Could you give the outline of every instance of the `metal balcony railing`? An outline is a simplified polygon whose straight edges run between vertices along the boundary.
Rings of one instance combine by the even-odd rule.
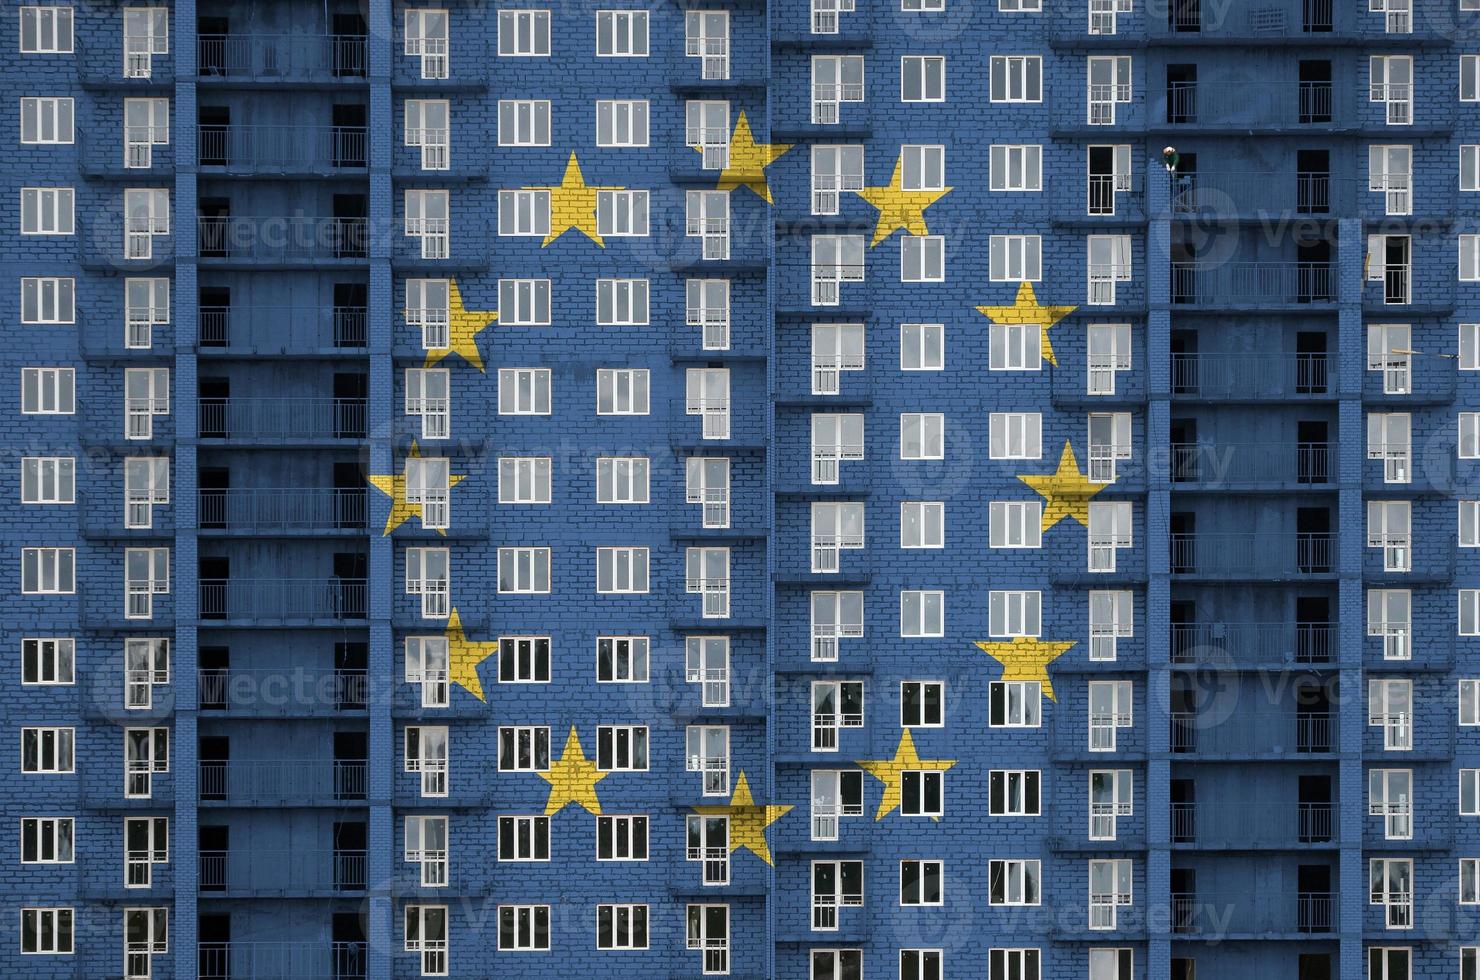
[[[319,171],[363,168],[367,166],[367,129],[362,126],[256,126],[203,124],[199,127],[197,162],[200,167],[216,167],[237,171]]]
[[[1148,33],[1160,37],[1168,35],[1199,35],[1206,37],[1248,38],[1252,42],[1266,38],[1329,34],[1337,28],[1333,0],[1255,0],[1242,9],[1202,7],[1199,3],[1171,3],[1166,10],[1166,17],[1148,17]]]
[[[198,435],[204,439],[364,439],[366,434],[366,400],[362,398],[230,398],[200,398],[198,409]]]
[[[198,675],[198,704],[201,711],[220,711],[263,716],[327,713],[365,709],[369,701],[368,678],[365,670],[286,666],[281,668],[259,668],[201,669]]]
[[[1168,82],[1165,93],[1165,124],[1173,126],[1201,126],[1220,129],[1312,125],[1330,125],[1334,120],[1335,95],[1332,82],[1296,80],[1270,81],[1229,80]]]
[[[1285,753],[1328,753],[1333,751],[1336,718],[1328,713],[1256,710],[1228,714],[1200,715],[1196,712],[1176,711],[1170,713],[1170,746],[1173,753],[1220,755],[1259,755]]]
[[[234,531],[289,531],[361,529],[365,526],[367,498],[365,488],[351,488],[217,489],[200,489],[198,495],[200,528]]]
[[[1249,172],[1179,173],[1171,177],[1170,202],[1172,212],[1178,214],[1211,213],[1215,215],[1251,214],[1353,214],[1357,204],[1358,182],[1353,178],[1334,177],[1328,172],[1299,171],[1280,174]]]
[[[366,852],[362,850],[342,850],[320,851],[247,849],[243,850],[203,850],[199,852],[199,888],[203,892],[313,893],[359,891],[366,887]]]
[[[198,73],[203,78],[272,82],[340,79],[345,80],[363,79],[367,73],[366,37],[362,35],[265,35],[201,34],[198,39]]]
[[[1170,627],[1171,662],[1182,664],[1215,664],[1221,662],[1290,664],[1295,663],[1319,664],[1333,662],[1336,654],[1336,624],[1327,622],[1281,623],[1185,623],[1173,622]]]
[[[1330,843],[1336,839],[1337,810],[1331,801],[1289,801],[1269,800],[1257,802],[1172,802],[1171,807],[1171,842],[1177,844],[1226,845],[1262,844],[1275,846]]]
[[[368,240],[367,219],[360,217],[318,217],[298,215],[268,215],[264,216],[203,216],[198,218],[199,256],[204,260],[245,261],[288,263],[362,259],[366,257]]]
[[[363,760],[316,760],[233,761],[201,760],[198,765],[200,798],[208,801],[249,804],[270,804],[297,801],[317,801],[364,800],[367,788],[367,762]]]
[[[231,941],[227,942],[201,942],[198,946],[198,980],[362,980],[366,976],[367,946],[365,942],[334,941],[329,943]]]
[[[1205,265],[1197,262],[1171,262],[1171,299],[1173,303],[1197,306],[1214,306],[1268,307],[1335,302],[1335,270],[1331,262],[1293,261],[1289,262],[1235,262]]]
[[[1220,578],[1283,578],[1331,574],[1335,568],[1334,536],[1328,532],[1274,532],[1269,534],[1227,533],[1175,533],[1170,536],[1170,564],[1172,575]]]
[[[248,618],[270,620],[362,619],[367,612],[367,586],[364,578],[332,578],[220,579],[204,578],[199,581],[199,605],[201,617],[207,619],[231,619]]]
[[[363,349],[367,342],[367,309],[355,306],[253,306],[236,309],[228,306],[203,306],[198,309],[200,346],[204,350],[246,351],[253,353],[295,353],[337,349]]]
[[[1332,393],[1331,376],[1332,359],[1325,353],[1267,354],[1189,354],[1173,353],[1171,364],[1172,395],[1215,399],[1234,398],[1277,398],[1322,396]]]
[[[1171,479],[1173,483],[1229,487],[1272,484],[1308,486],[1329,486],[1335,478],[1336,446],[1331,442],[1236,443],[1214,442],[1210,443],[1173,443],[1170,447]]]
[[[1174,933],[1212,937],[1230,934],[1271,933],[1285,934],[1334,932],[1337,926],[1337,896],[1330,892],[1301,892],[1281,894],[1249,890],[1241,892],[1175,892],[1171,894],[1172,928]]]

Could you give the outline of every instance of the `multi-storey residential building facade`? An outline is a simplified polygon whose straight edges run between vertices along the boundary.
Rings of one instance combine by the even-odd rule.
[[[313,980],[569,975],[917,980],[1480,979],[1480,276],[1480,5],[1470,0],[1331,0],[706,2],[635,7],[194,0],[138,5],[8,5],[5,240],[8,482],[4,728],[17,768],[0,786],[13,844],[1,894],[0,972],[7,976]]]

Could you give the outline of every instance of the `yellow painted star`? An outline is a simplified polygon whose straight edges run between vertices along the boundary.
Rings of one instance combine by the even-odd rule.
[[[1033,323],[1041,326],[1041,357],[1052,365],[1057,366],[1056,358],[1049,337],[1049,329],[1065,316],[1074,311],[1076,306],[1042,306],[1037,300],[1031,283],[1025,281],[1020,284],[1013,306],[977,306],[977,310],[996,324],[1014,324]]]
[[[485,701],[477,668],[481,662],[494,654],[498,648],[497,642],[476,642],[466,639],[458,611],[454,606],[450,613],[445,635],[448,645],[448,657],[449,679],[452,683],[462,687],[479,700]]]
[[[465,308],[456,279],[449,282],[449,300],[448,323],[449,347],[428,352],[424,367],[430,368],[446,357],[455,353],[481,372],[486,369],[476,342],[477,335],[498,318],[498,311],[469,310]]]
[[[585,757],[576,728],[572,725],[560,760],[551,762],[549,770],[535,773],[551,786],[545,810],[545,816],[552,816],[569,804],[576,803],[594,815],[600,815],[602,811],[594,784],[609,776],[608,772],[600,771],[596,764]]]
[[[903,732],[894,757],[887,760],[859,760],[855,763],[884,784],[884,789],[875,818],[877,822],[901,805],[903,774],[907,771],[945,771],[954,766],[958,760],[921,759],[916,750],[910,729],[906,728]]]
[[[1085,527],[1089,525],[1088,508],[1090,499],[1105,488],[1106,484],[1094,483],[1080,470],[1071,443],[1066,440],[1055,472],[1051,474],[1025,475],[1019,474],[1018,479],[1040,494],[1045,500],[1041,521],[1041,531],[1046,532],[1064,518],[1072,518]]]
[[[620,190],[624,187],[587,186],[576,155],[572,152],[559,185],[525,187],[524,190],[545,190],[550,192],[550,229],[542,243],[542,247],[548,246],[568,230],[576,229],[603,248],[604,242],[598,231],[596,214],[598,192],[606,190]]]
[[[1076,645],[1076,641],[1053,642],[1020,636],[1009,641],[993,642],[977,642],[976,646],[1001,664],[1004,669],[999,679],[1003,681],[1038,681],[1042,686],[1043,693],[1051,700],[1056,700],[1051,680],[1047,671],[1047,666],[1069,649]]]
[[[729,143],[728,162],[720,175],[717,190],[728,191],[740,187],[747,187],[768,203],[773,203],[765,172],[766,168],[791,148],[790,144],[762,144],[756,142],[745,113],[740,111]],[[702,153],[702,147],[694,148]]]
[[[759,805],[754,802],[745,773],[740,771],[730,803],[726,805],[693,806],[694,813],[710,816],[727,816],[729,820],[729,846],[731,853],[742,848],[750,851],[766,863],[773,864],[765,832],[767,827],[795,807],[791,805]]]
[[[374,474],[367,476],[368,482],[377,489],[391,499],[391,506],[382,536],[390,534],[411,517],[423,518],[423,505],[419,503],[409,503],[406,498],[406,477],[404,470],[398,474]],[[422,458],[417,443],[414,441],[406,458]],[[449,474],[449,488],[461,482],[466,476]],[[438,529],[438,533],[445,535],[445,531]]]
[[[949,186],[940,190],[908,191],[902,188],[902,155],[897,160],[890,183],[886,186],[865,187],[856,192],[879,212],[871,247],[876,246],[890,236],[894,231],[902,229],[913,235],[923,236],[929,234],[923,211],[952,190]]]

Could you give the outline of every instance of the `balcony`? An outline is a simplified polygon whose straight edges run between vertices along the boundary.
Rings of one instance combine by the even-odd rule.
[[[247,126],[202,124],[199,129],[197,162],[203,173],[299,176],[334,175],[349,171],[364,171],[368,160],[367,132],[364,126]]]
[[[240,309],[224,306],[202,306],[198,312],[200,353],[205,356],[238,355],[266,356],[277,355],[307,355],[340,356],[365,349],[367,344],[368,311],[364,307],[346,306],[263,306],[254,304]]]
[[[1175,577],[1223,580],[1264,580],[1301,579],[1331,575],[1335,570],[1335,537],[1329,532],[1274,532],[1270,533],[1175,533],[1170,535],[1170,572]]]
[[[1292,172],[1285,173],[1227,172],[1177,174],[1172,177],[1169,197],[1172,214],[1218,217],[1280,215],[1353,215],[1358,203],[1358,182],[1353,178],[1334,177],[1328,172]]]
[[[199,525],[202,531],[249,534],[361,534],[365,531],[367,515],[367,495],[363,487],[346,488],[201,489],[198,493]]]
[[[1324,442],[1233,443],[1215,442],[1211,443],[1173,443],[1170,447],[1171,482],[1176,486],[1202,490],[1225,489],[1334,489],[1336,474],[1336,445]]]
[[[366,760],[317,760],[236,761],[202,760],[198,765],[200,799],[204,802],[218,802],[230,805],[284,805],[307,804],[337,805],[365,800],[368,784]]]
[[[1334,751],[1336,718],[1328,713],[1307,713],[1268,711],[1217,712],[1202,718],[1197,712],[1173,711],[1170,715],[1170,750],[1175,754],[1242,759],[1330,753]]]
[[[1171,394],[1175,398],[1216,400],[1308,400],[1335,396],[1331,371],[1334,359],[1325,353],[1265,354],[1215,354],[1173,353],[1171,357]]]
[[[366,976],[367,946],[366,942],[318,942],[314,943],[233,941],[224,943],[202,942],[198,945],[198,980],[332,980],[362,980]]]
[[[256,668],[202,669],[198,676],[198,704],[201,712],[224,712],[231,715],[249,717],[313,717],[366,710],[369,698],[368,676],[364,670],[286,666],[279,668]]]
[[[1205,264],[1197,262],[1171,262],[1171,302],[1185,307],[1261,309],[1335,303],[1335,269],[1331,262],[1233,262],[1217,264]]]
[[[214,579],[204,578],[199,581],[199,606],[201,619],[249,624],[338,623],[349,620],[363,620],[367,613],[367,584],[364,578],[332,578]]]
[[[1285,623],[1189,623],[1175,622],[1170,625],[1170,663],[1188,665],[1251,664],[1280,667],[1297,664],[1325,664],[1334,662],[1337,649],[1336,623],[1325,622]]]
[[[1216,940],[1242,936],[1266,937],[1273,935],[1304,936],[1335,933],[1337,925],[1337,895],[1329,892],[1301,892],[1282,894],[1250,889],[1242,892],[1175,892],[1170,895],[1172,929],[1173,933],[1208,940]]]
[[[366,852],[362,850],[343,850],[321,851],[248,849],[240,851],[204,850],[199,852],[199,889],[202,894],[223,897],[257,896],[262,897],[326,897],[362,891],[366,888]]]
[[[1163,109],[1163,113],[1152,112],[1151,127],[1208,132],[1221,131],[1245,135],[1253,131],[1280,129],[1288,127],[1331,128],[1336,116],[1335,92],[1331,81],[1282,80],[1261,82],[1233,79],[1222,81],[1173,81],[1167,83],[1165,92],[1155,95]]]
[[[116,32],[90,40],[82,30],[74,31],[74,51],[71,60],[75,62],[80,84],[85,88],[150,89],[173,89],[175,81],[174,58],[172,53],[125,55],[122,34]]]
[[[1171,843],[1176,844],[1197,845],[1200,849],[1221,848],[1247,848],[1299,849],[1307,845],[1336,846],[1337,810],[1332,802],[1300,802],[1267,800],[1258,802],[1172,802],[1171,807]]]
[[[1312,43],[1331,42],[1338,27],[1346,34],[1351,30],[1346,9],[1335,11],[1332,0],[1255,0],[1257,6],[1246,6],[1241,10],[1231,9],[1232,5],[1204,10],[1197,4],[1170,4],[1164,17],[1148,17],[1148,38],[1178,43],[1221,42],[1257,44],[1286,39],[1304,39]]]
[[[368,255],[368,236],[367,219],[360,217],[316,217],[300,215],[280,216],[203,216],[198,219],[199,255],[202,263],[215,266],[241,266],[294,267],[328,262],[355,264],[363,263]]]
[[[363,84],[367,76],[368,62],[365,35],[257,35],[203,34],[198,37],[198,71],[202,84],[253,83],[280,85],[284,83],[322,83]]]
[[[203,440],[222,440],[232,442],[262,442],[273,444],[300,442],[314,443],[364,439],[366,435],[366,400],[362,398],[201,398],[198,408],[198,435]]]

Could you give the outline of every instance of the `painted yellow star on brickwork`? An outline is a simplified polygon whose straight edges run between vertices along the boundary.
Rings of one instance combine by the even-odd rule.
[[[954,766],[958,760],[921,759],[916,750],[910,729],[905,728],[893,758],[886,760],[857,760],[856,764],[884,784],[884,789],[875,818],[877,822],[901,805],[903,776],[906,771],[945,771]]]
[[[729,846],[731,853],[743,847],[768,864],[773,864],[765,832],[770,825],[795,807],[777,804],[763,805],[755,804],[745,773],[740,771],[729,805],[693,806],[694,813],[709,816],[725,816],[729,818]]]
[[[922,236],[929,234],[924,210],[951,191],[951,186],[939,190],[917,191],[904,190],[902,186],[902,156],[897,159],[890,183],[884,186],[868,187],[855,191],[879,212],[871,247],[875,246],[889,237],[894,231],[902,229],[912,235]]]
[[[486,369],[477,344],[477,336],[498,318],[498,311],[468,310],[465,306],[456,279],[449,282],[448,336],[449,343],[447,348],[428,351],[425,366],[429,368],[454,353],[481,372]]]
[[[1085,527],[1089,525],[1088,509],[1090,499],[1105,488],[1106,484],[1092,483],[1080,469],[1071,444],[1066,440],[1055,472],[1051,474],[1019,474],[1017,478],[1041,495],[1045,502],[1041,519],[1041,531],[1046,532],[1063,519],[1072,518]]]
[[[773,203],[765,172],[767,167],[793,147],[789,144],[762,144],[756,142],[745,113],[741,111],[730,139],[727,164],[722,172],[717,185],[717,190],[728,191],[742,186],[748,188],[768,203]],[[703,152],[702,147],[695,147],[699,152]]]
[[[391,506],[382,536],[390,534],[412,516],[423,520],[423,504],[407,502],[406,488],[407,482],[404,469],[398,474],[374,474],[367,476],[368,483],[391,499]],[[422,458],[417,444],[414,440],[406,458]],[[449,474],[449,488],[456,485],[466,478],[462,475]],[[438,533],[445,535],[445,531],[438,529]]]
[[[534,186],[522,188],[526,190],[544,190],[550,192],[550,229],[542,243],[542,247],[548,246],[569,230],[575,229],[603,248],[604,242],[598,231],[596,214],[598,193],[602,191],[626,189],[622,187],[587,186],[574,150],[570,156],[560,184],[553,186]]]
[[[444,634],[448,645],[448,676],[451,683],[461,686],[480,701],[486,701],[477,669],[481,662],[494,654],[498,648],[497,642],[475,642],[466,638],[458,611],[455,607],[450,612],[448,624]]]
[[[602,811],[594,784],[609,776],[608,772],[598,770],[597,765],[585,757],[576,728],[572,725],[560,760],[551,762],[549,770],[535,773],[551,786],[545,810],[545,816],[552,816],[571,803],[577,804],[592,814],[599,815]]]
[[[1078,307],[1073,306],[1044,306],[1039,303],[1031,283],[1025,281],[1020,284],[1014,303],[1009,306],[977,306],[977,310],[996,324],[1014,324],[1033,323],[1041,326],[1041,357],[1052,365],[1057,366],[1056,358],[1049,337],[1049,328]]]
[[[1051,700],[1056,700],[1051,680],[1047,671],[1047,666],[1076,644],[1076,641],[1048,641],[1020,636],[1009,641],[993,642],[976,642],[976,646],[1003,665],[1000,681],[1038,681],[1042,686],[1043,693]]]

